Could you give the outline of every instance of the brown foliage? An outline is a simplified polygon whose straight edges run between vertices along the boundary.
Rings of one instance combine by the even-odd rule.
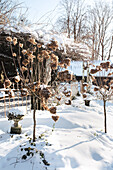
[[[94,91],[97,92],[95,91],[99,91],[99,87],[94,87]]]
[[[9,88],[11,85],[11,81],[8,79],[6,79],[4,83],[5,84],[5,88]]]
[[[67,105],[71,105],[71,100],[69,100],[64,103]]]
[[[55,122],[58,121],[59,117],[60,116],[52,116],[52,118]]]
[[[110,62],[108,61],[104,63],[100,63],[100,64],[104,70],[105,69],[110,68]]]
[[[45,88],[44,87],[41,91],[40,89],[40,96],[43,98],[48,99],[51,95],[51,93],[49,89]]]
[[[93,74],[97,73],[99,70],[97,69],[91,69],[90,73]]]
[[[56,107],[53,107],[49,108],[50,113],[55,114],[56,114]]]

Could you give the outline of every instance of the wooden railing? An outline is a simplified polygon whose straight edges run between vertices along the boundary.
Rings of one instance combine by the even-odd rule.
[[[5,92],[5,97],[1,98],[0,99],[0,116],[5,117],[7,116],[8,112],[11,108],[21,107],[25,107],[25,110],[26,114],[31,111],[31,96],[29,94],[23,97],[21,95],[17,95],[16,92],[18,91],[14,89],[14,95],[15,93],[14,97],[10,98],[7,93],[9,90],[10,89],[0,89],[0,92],[3,91]]]

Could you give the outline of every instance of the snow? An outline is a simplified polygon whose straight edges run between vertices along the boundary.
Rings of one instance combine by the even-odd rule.
[[[67,38],[67,34],[65,33],[59,34],[51,31],[45,30],[39,31],[41,30],[36,30],[37,34],[38,34],[38,38],[41,40],[43,36],[43,40],[45,45],[51,42],[52,39],[53,41],[53,39],[57,41],[58,43],[59,49],[64,49],[64,53],[68,52],[67,51],[67,47],[72,51],[76,53],[80,53],[80,54],[85,56],[83,57],[89,58],[91,57],[91,53],[90,50],[86,44],[82,43],[74,42],[73,38]]]
[[[11,89],[9,92],[10,95],[11,93],[11,97],[14,97],[15,95],[14,91]]]
[[[26,26],[22,25],[24,26],[17,26],[16,31],[15,28],[10,28],[10,30],[8,30],[5,32],[11,34],[12,31],[16,33],[17,32],[22,33],[20,32],[24,33],[28,33],[32,35],[30,36],[32,36],[37,40],[43,41],[44,45],[43,47],[45,48],[46,45],[52,41],[50,40],[54,40],[58,42],[58,47],[60,50],[64,50],[65,55],[66,54],[68,49],[67,50],[67,46],[72,52],[77,53],[84,56],[85,59],[90,58],[91,58],[91,52],[89,48],[86,44],[81,42],[82,43],[78,42],[74,42],[73,38],[67,38],[67,34],[66,33],[62,33],[58,34],[58,32],[53,31],[49,30],[41,29],[43,30],[38,29],[34,30],[33,28]]]
[[[9,113],[15,115],[13,116],[20,115],[25,115],[26,111],[25,112],[25,107],[16,107],[11,109],[10,108]]]
[[[0,91],[0,98],[5,97],[5,92],[4,91]]]
[[[91,101],[93,97],[92,96],[91,94],[87,93],[82,93],[87,96],[83,99],[86,100],[87,100]]]
[[[72,101],[72,105],[69,106],[65,105],[61,105],[57,107],[57,113],[60,117],[57,123],[56,121],[54,128],[54,122],[51,118],[51,114],[47,111],[37,111],[36,116],[36,120],[37,124],[36,129],[36,136],[37,138],[35,142],[36,146],[32,146],[29,141],[32,136],[33,120],[32,118],[33,114],[31,113],[25,115],[23,119],[20,123],[22,126],[22,134],[19,135],[15,134],[15,135],[8,133],[10,132],[10,128],[14,121],[8,121],[8,119],[1,117],[0,120],[0,170],[22,170],[26,169],[29,170],[33,169],[44,170],[46,169],[51,170],[70,170],[74,169],[79,170],[113,170],[113,122],[112,124],[113,117],[113,102],[107,102],[107,126],[108,132],[106,135],[104,132],[104,122],[103,105],[102,101],[95,100],[91,100],[89,107],[84,105],[83,97],[79,96],[81,97],[76,97],[76,99]],[[37,149],[39,153],[35,153],[33,157],[29,155],[26,160],[20,159],[27,152],[23,149],[28,147],[31,147]],[[41,152],[44,153],[45,160],[51,165],[47,166],[44,164],[40,155]]]
[[[41,90],[44,90],[42,89],[47,88],[47,85],[43,84],[44,85],[40,85]]]
[[[14,77],[16,78],[15,79],[19,82],[20,80],[20,76],[18,75]]]

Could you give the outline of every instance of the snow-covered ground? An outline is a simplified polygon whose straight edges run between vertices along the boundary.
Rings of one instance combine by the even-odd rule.
[[[36,136],[37,138],[35,143],[32,142],[32,130],[33,128],[32,113],[25,115],[24,118],[20,123],[22,124],[22,134],[16,135],[10,134],[10,128],[14,121],[8,121],[8,119],[1,117],[0,120],[0,170],[42,170],[46,169],[51,170],[70,170],[74,169],[79,170],[113,170],[113,103],[108,101],[107,106],[107,122],[108,132],[106,135],[104,132],[104,121],[103,108],[102,101],[92,100],[89,107],[84,105],[84,101],[81,97],[77,97],[76,99],[72,101],[72,106],[62,105],[57,107],[57,113],[60,117],[57,123],[56,121],[54,128],[54,123],[51,118],[51,114],[47,111],[37,111],[36,116],[37,123],[36,130]]]

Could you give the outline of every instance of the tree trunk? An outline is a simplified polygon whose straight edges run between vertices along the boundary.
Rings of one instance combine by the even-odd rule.
[[[76,24],[74,22],[74,42],[76,42]]]
[[[107,126],[106,113],[106,100],[104,100],[104,123],[105,133],[107,133]]]
[[[70,17],[68,15],[67,24],[67,28],[68,34],[68,38],[70,38]]]
[[[108,56],[107,60],[109,60],[111,56],[112,47],[113,43],[113,35],[112,38],[111,43]]]
[[[35,135],[36,123],[36,116],[35,118],[36,114],[35,116],[36,112],[36,103],[35,101],[34,105],[33,118],[33,124],[34,122],[33,127],[33,142],[35,142]]]
[[[104,46],[102,42],[102,60],[104,60]]]

